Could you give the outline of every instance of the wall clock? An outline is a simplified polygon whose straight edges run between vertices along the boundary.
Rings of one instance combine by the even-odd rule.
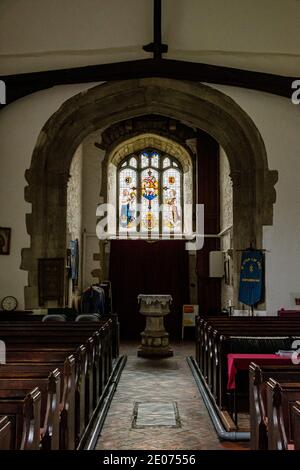
[[[16,298],[12,296],[7,296],[3,298],[1,302],[1,308],[5,311],[14,311],[17,307],[18,303]]]

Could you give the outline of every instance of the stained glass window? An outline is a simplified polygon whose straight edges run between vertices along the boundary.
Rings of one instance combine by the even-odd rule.
[[[154,234],[172,232],[177,233],[182,231],[182,222],[183,216],[182,209],[183,205],[182,186],[182,172],[180,164],[175,158],[152,149],[146,149],[138,154],[131,155],[121,162],[118,172],[118,199],[119,203],[118,212],[118,228],[121,233],[135,231],[150,235]]]
[[[124,232],[129,230],[134,231],[136,228],[136,207],[137,185],[137,172],[131,169],[127,169],[121,170],[119,174],[119,230]]]
[[[159,166],[159,154],[155,152],[154,151],[151,155],[151,163],[152,167],[158,168]]]
[[[163,163],[163,168],[166,168],[171,165],[171,162],[169,158],[164,158]]]
[[[159,232],[159,189],[158,172],[155,170],[149,168],[141,172],[141,201],[142,205],[141,214],[141,230],[139,231],[146,232],[150,231],[153,232]]]
[[[163,171],[163,232],[171,232],[169,231],[181,232],[182,227],[181,220],[181,176],[180,171],[174,168],[171,168]]]
[[[137,162],[136,158],[132,157],[129,162],[129,165],[135,168],[137,168]]]
[[[147,152],[143,152],[141,155],[141,168],[144,168],[148,166],[149,164],[149,154]]]

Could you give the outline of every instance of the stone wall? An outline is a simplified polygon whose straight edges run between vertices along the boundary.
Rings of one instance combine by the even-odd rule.
[[[80,145],[76,151],[72,160],[70,168],[70,177],[68,182],[67,193],[67,236],[69,240],[73,240],[78,239],[79,243],[81,239],[82,223],[82,145]]]
[[[100,196],[102,180],[102,164],[104,157],[104,152],[95,146],[95,142],[99,141],[101,131],[99,130],[88,135],[84,140],[82,144],[83,150],[83,194],[82,217],[83,242],[82,257],[82,280],[81,287],[84,289],[93,283],[103,280],[103,262],[100,258],[100,250],[99,241],[96,235],[96,212],[97,206],[100,202]]]
[[[232,246],[232,240],[233,232],[232,228],[233,222],[233,200],[232,181],[230,175],[230,167],[228,159],[223,149],[220,146],[220,232],[222,233],[221,238],[221,248],[224,252],[224,258],[226,269],[226,274],[222,281],[222,288],[221,301],[222,307],[227,307],[230,300],[233,301],[233,265],[231,252]]]

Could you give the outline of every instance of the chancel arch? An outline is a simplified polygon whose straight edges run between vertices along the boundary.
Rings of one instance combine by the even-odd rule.
[[[248,246],[250,240],[255,240],[258,247],[262,245],[262,226],[272,224],[272,209],[275,198],[274,184],[277,180],[277,172],[269,170],[265,146],[258,130],[249,116],[231,99],[223,93],[205,85],[158,78],[149,78],[99,85],[66,101],[60,108],[46,123],[39,136],[32,158],[30,169],[26,171],[27,187],[25,191],[26,201],[32,203],[32,212],[26,216],[27,229],[31,239],[30,248],[23,249],[21,268],[28,271],[28,285],[25,289],[25,303],[27,308],[38,307],[37,259],[48,257],[65,257],[66,243],[66,229],[67,185],[71,160],[76,149],[86,136],[95,130],[107,127],[120,121],[140,116],[157,114],[181,121],[195,128],[201,129],[215,138],[225,151],[229,161],[233,187],[233,233],[234,251]],[[234,273],[237,278],[238,266],[238,256],[234,253]]]

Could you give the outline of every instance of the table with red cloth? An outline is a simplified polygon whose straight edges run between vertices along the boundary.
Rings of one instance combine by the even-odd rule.
[[[235,390],[236,382],[235,382],[237,370],[248,370],[250,363],[253,362],[257,363],[259,365],[292,365],[291,357],[283,357],[276,354],[238,354],[233,353],[227,355],[228,376],[227,389],[230,390]]]
[[[279,310],[278,311],[278,316],[280,317],[284,317],[300,319],[300,311],[298,310],[289,310],[281,309]]]

